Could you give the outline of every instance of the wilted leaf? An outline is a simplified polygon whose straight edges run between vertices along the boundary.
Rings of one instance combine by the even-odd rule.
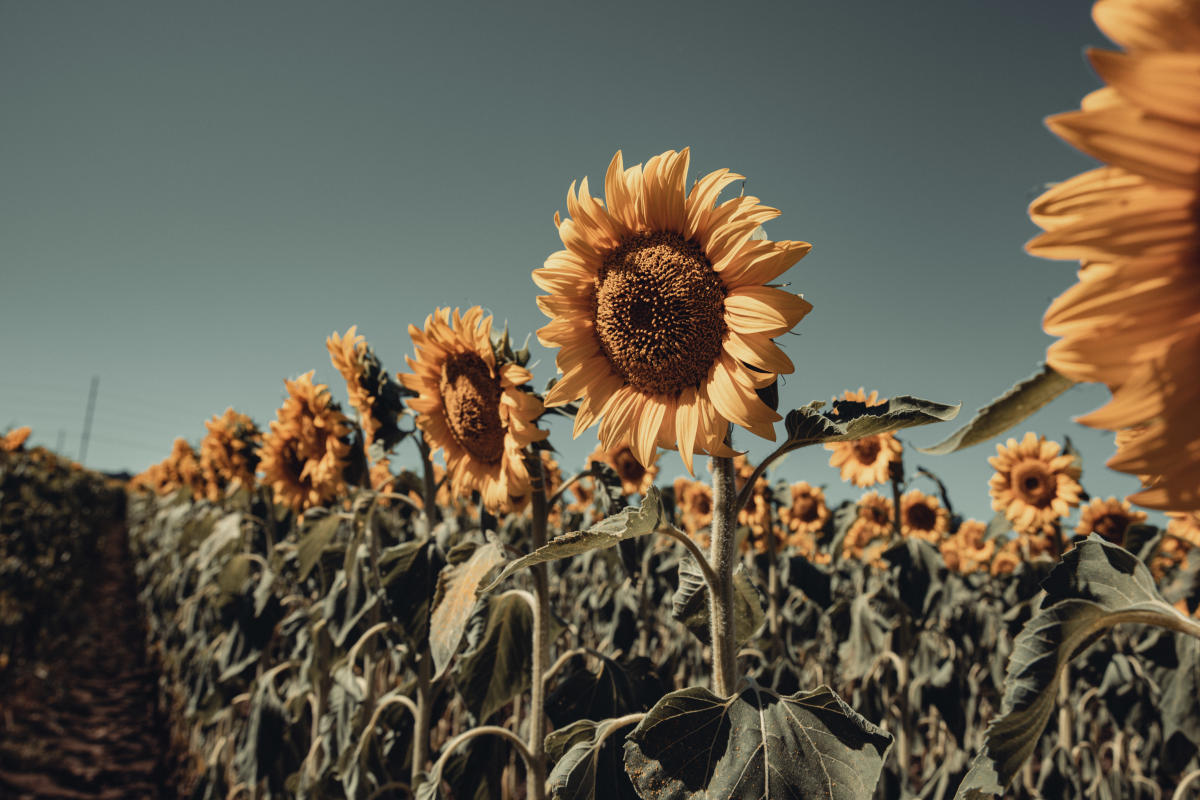
[[[467,707],[481,724],[486,722],[494,713],[529,687],[532,650],[533,615],[528,603],[520,594],[508,593],[489,599],[487,622],[483,635],[476,647],[464,653],[458,664],[456,682]]]
[[[1125,622],[1150,624],[1200,635],[1200,626],[1188,621],[1162,599],[1146,566],[1130,553],[1094,535],[1066,554],[1042,584],[1047,594],[1039,610],[1016,638],[1004,681],[1005,690],[999,716],[988,726],[984,748],[975,758],[955,797],[967,800],[1000,796],[1032,752],[1056,704],[1059,675],[1072,658],[1106,629]]]
[[[430,649],[435,665],[435,679],[441,676],[457,651],[465,628],[475,606],[479,584],[495,568],[504,561],[504,555],[496,544],[490,542],[476,548],[473,554],[464,562],[448,566],[439,574],[438,598],[431,615],[430,626]]]
[[[1012,428],[1073,386],[1075,382],[1061,375],[1044,363],[1037,373],[1017,383],[1005,393],[977,411],[976,415],[963,427],[941,442],[926,448],[916,448],[919,452],[935,455],[948,454],[987,440]]]
[[[711,625],[708,588],[693,556],[688,552],[679,562],[679,580],[678,587],[672,598],[672,617],[681,622],[706,645],[711,641]],[[734,627],[735,646],[740,647],[751,639],[764,622],[765,616],[760,597],[742,564],[738,564],[733,573]]]
[[[306,526],[298,543],[299,573],[299,580],[304,581],[321,556],[322,553],[337,532],[342,521],[341,517],[335,514],[330,514]]]
[[[620,541],[653,533],[659,526],[663,515],[661,497],[656,487],[650,487],[639,508],[628,508],[616,515],[607,518],[586,531],[578,531],[562,534],[531,553],[509,563],[498,576],[484,591],[491,591],[508,577],[526,567],[568,557],[593,550],[617,546]]]
[[[546,781],[553,800],[637,800],[637,795],[626,773],[621,769],[613,741],[608,741],[618,730],[637,721],[637,717],[617,719],[605,719],[598,722],[586,719],[578,720],[565,728],[557,730],[547,736],[545,744],[546,751],[556,762]]]
[[[691,688],[667,694],[629,735],[625,750],[625,766],[641,797],[659,800],[704,800],[717,797],[732,800],[769,800],[776,798],[864,799],[872,796],[893,737],[860,716],[827,687],[783,697],[752,683],[749,688],[724,701],[703,688]]]
[[[827,413],[820,410],[824,403],[818,401],[789,412],[785,421],[788,437],[782,449],[788,451],[809,445],[830,442],[849,441],[906,428],[952,420],[958,413],[962,404],[947,405],[908,396],[899,396],[891,399],[880,405],[868,407],[864,402],[835,400],[832,411]]]

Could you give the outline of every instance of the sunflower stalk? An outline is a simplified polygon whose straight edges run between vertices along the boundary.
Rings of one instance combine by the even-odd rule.
[[[424,434],[419,434],[416,439],[423,469],[423,476],[424,512],[427,524],[430,529],[439,521],[439,509],[436,503],[436,495],[437,485],[435,479],[431,457],[431,450],[425,440]]]
[[[533,609],[533,642],[531,688],[531,710],[529,722],[527,796],[528,800],[545,800],[545,789],[547,774],[547,758],[545,750],[546,727],[545,704],[546,689],[544,676],[550,665],[550,602],[548,568],[546,562],[532,566],[535,603]],[[532,524],[531,529],[531,553],[546,545],[549,508],[541,459],[535,455],[525,460],[531,481]]]
[[[712,463],[714,495],[711,550],[710,555],[713,577],[710,598],[711,632],[713,671],[713,690],[719,697],[728,697],[733,694],[736,684],[736,660],[733,591],[733,572],[735,565],[735,527],[738,497],[735,486],[733,459],[713,456]]]

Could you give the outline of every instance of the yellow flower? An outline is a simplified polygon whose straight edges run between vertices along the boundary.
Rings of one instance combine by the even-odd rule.
[[[980,521],[969,519],[962,522],[955,533],[940,543],[941,552],[948,567],[963,574],[984,570],[995,554],[996,545],[994,540],[985,540],[986,525]]]
[[[1142,477],[1145,488],[1128,499],[1145,507],[1180,510],[1200,510],[1200,427],[1195,410],[1200,399],[1200,276],[1195,257],[1200,244],[1200,181],[1200,59],[1200,38],[1195,3],[1175,0],[1099,0],[1092,11],[1096,24],[1126,52],[1088,51],[1094,68],[1108,85],[1082,99],[1081,110],[1051,117],[1047,124],[1060,138],[1106,164],[1059,184],[1033,203],[1029,215],[1046,231],[1028,244],[1029,252],[1043,257],[1081,261],[1080,281],[1052,303],[1044,319],[1045,332],[1062,338],[1050,346],[1046,359],[1053,368],[1074,380],[1106,383],[1113,395],[1110,403],[1079,421],[1115,431],[1138,429],[1121,440],[1109,467]]]
[[[546,438],[547,432],[536,428],[535,421],[544,411],[538,396],[518,388],[532,379],[532,373],[515,363],[498,363],[490,338],[492,319],[477,306],[462,312],[444,307],[426,318],[424,329],[409,325],[416,355],[406,359],[413,372],[399,375],[402,384],[419,395],[407,403],[418,414],[416,422],[432,452],[442,450],[454,495],[467,496],[478,490],[487,508],[495,513],[520,509],[528,499],[531,481],[523,459],[527,445]]]
[[[857,508],[857,517],[851,525],[843,540],[843,557],[854,557],[880,567],[883,563],[880,556],[892,534],[893,501],[873,491],[865,494],[860,498]],[[879,547],[867,548],[874,540],[882,540]]]
[[[989,570],[993,576],[1004,574],[1011,574],[1023,561],[1020,549],[1020,543],[1016,538],[1006,542],[993,559]]]
[[[812,308],[802,297],[769,285],[811,249],[808,243],[754,238],[757,228],[780,213],[745,195],[714,206],[720,191],[742,177],[723,169],[703,177],[687,192],[685,186],[690,154],[687,149],[668,152],[626,170],[619,151],[605,174],[605,203],[590,195],[586,178],[567,192],[568,219],[554,218],[565,248],[550,255],[542,268],[533,271],[533,281],[549,295],[537,297],[539,308],[553,321],[537,333],[542,345],[560,348],[556,362],[563,375],[545,397],[548,407],[582,399],[575,422],[575,436],[599,421],[599,438],[605,451],[628,445],[642,465],[651,465],[657,447],[678,449],[690,473],[694,453],[732,456],[724,442],[729,421],[773,441],[779,416],[755,394],[794,367],[773,339],[791,330]]]
[[[997,455],[987,460],[996,470],[989,483],[993,510],[1003,511],[1015,530],[1022,533],[1050,532],[1057,520],[1068,515],[1071,508],[1078,505],[1081,488],[1077,481],[1082,473],[1074,457],[1068,454],[1060,454],[1060,445],[1028,432],[1020,443],[1011,437],[1005,445],[997,445]]]
[[[713,493],[710,484],[681,477],[674,481],[674,493],[676,505],[685,531],[705,547],[709,546],[711,539],[706,529],[711,525],[713,517]]]
[[[0,437],[0,451],[13,452],[20,450],[31,433],[31,428],[27,426],[23,426],[12,430]]]
[[[1123,545],[1126,531],[1132,525],[1144,522],[1147,518],[1147,513],[1140,511],[1135,511],[1129,502],[1110,497],[1106,501],[1094,497],[1088,505],[1081,507],[1080,520],[1074,532],[1084,537],[1094,531],[1108,541],[1118,545]]]
[[[311,383],[314,372],[310,371],[293,381],[284,380],[289,395],[277,412],[277,420],[270,421],[270,432],[265,435],[259,448],[260,464],[265,483],[272,486],[277,501],[297,511],[328,504],[345,491],[344,473],[351,447],[344,439],[351,433],[350,425],[331,397],[325,385]]]
[[[890,481],[889,470],[892,463],[899,460],[902,452],[902,446],[893,433],[883,433],[851,441],[829,443],[824,446],[833,453],[830,459],[830,465],[841,470],[841,479],[861,488],[866,488]],[[846,390],[843,395],[843,400],[864,403],[869,407],[886,404],[886,399],[878,398],[877,392],[872,391],[869,397],[861,387],[857,392]]]
[[[253,490],[258,460],[256,450],[261,440],[261,434],[251,419],[229,408],[222,415],[205,422],[207,433],[201,443],[199,464],[206,486],[207,498],[213,502],[218,502],[228,490],[236,485]]]
[[[823,529],[830,516],[830,511],[826,503],[823,491],[820,487],[810,486],[807,482],[801,481],[790,486],[791,504],[780,509],[780,520],[791,532],[798,533],[813,534]]]
[[[901,496],[901,507],[900,516],[901,532],[904,536],[919,538],[937,546],[949,530],[949,513],[936,498],[914,489]]]
[[[623,446],[609,452],[598,447],[589,457],[589,463],[599,461],[611,467],[621,479],[623,495],[644,495],[653,484],[658,472],[657,453],[648,466],[642,465],[629,447]]]

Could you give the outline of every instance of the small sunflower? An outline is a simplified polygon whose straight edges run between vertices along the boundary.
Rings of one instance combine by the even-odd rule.
[[[903,447],[893,433],[883,433],[851,441],[828,443],[824,447],[833,452],[829,464],[840,470],[842,480],[861,488],[866,488],[888,482],[890,478],[889,471],[891,464],[899,460]],[[883,405],[888,401],[878,398],[877,392],[873,391],[868,396],[861,387],[857,392],[845,390],[842,400],[864,403],[869,407]]]
[[[1094,532],[1113,544],[1123,545],[1125,534],[1130,526],[1143,522],[1147,519],[1147,513],[1140,511],[1135,511],[1127,500],[1119,500],[1113,496],[1105,500],[1093,498],[1088,505],[1081,507],[1080,520],[1075,529],[1076,534],[1086,536]]]
[[[1079,110],[1053,116],[1046,121],[1054,134],[1105,164],[1057,185],[1032,203],[1029,216],[1045,231],[1026,246],[1033,255],[1082,262],[1078,282],[1050,305],[1043,322],[1047,333],[1060,337],[1047,351],[1047,364],[1071,379],[1105,383],[1113,394],[1110,403],[1078,421],[1109,430],[1139,429],[1120,443],[1108,466],[1143,478],[1144,489],[1128,498],[1137,505],[1166,510],[1200,510],[1200,431],[1195,410],[1200,397],[1200,272],[1195,268],[1200,232],[1196,209],[1200,201],[1200,99],[1200,23],[1196,3],[1177,0],[1099,0],[1092,9],[1095,22],[1124,52],[1089,50],[1088,58],[1107,86],[1084,97]]]
[[[947,566],[951,569],[964,574],[977,571],[985,570],[995,554],[996,545],[994,540],[985,540],[986,524],[971,518],[962,522],[953,535],[940,542],[940,549]]]
[[[545,397],[548,407],[582,399],[575,421],[575,436],[598,421],[601,446],[608,451],[627,445],[643,465],[651,465],[657,447],[678,449],[690,473],[694,453],[732,456],[724,443],[729,421],[773,441],[775,423],[782,418],[756,394],[794,366],[773,340],[792,329],[812,307],[800,296],[769,285],[811,249],[808,243],[755,238],[760,225],[780,213],[747,195],[713,206],[722,190],[742,177],[723,169],[709,174],[685,191],[690,151],[669,151],[626,170],[619,151],[610,164],[605,179],[606,203],[590,195],[586,178],[566,195],[569,219],[554,218],[565,249],[553,253],[532,275],[536,285],[550,294],[538,297],[538,306],[553,321],[537,332],[542,345],[560,348],[556,362],[563,375]]]
[[[298,512],[316,506],[327,505],[345,491],[344,471],[348,465],[350,446],[345,440],[351,433],[349,422],[332,399],[326,385],[311,382],[315,372],[311,371],[294,380],[284,380],[289,395],[277,412],[277,419],[270,422],[270,430],[263,438],[258,451],[264,483],[272,486],[278,502]]]
[[[713,517],[713,491],[711,485],[704,482],[691,480],[681,476],[674,481],[674,493],[676,506],[679,512],[684,529],[691,537],[707,548],[711,540],[707,530],[711,525]]]
[[[22,449],[26,440],[28,439],[31,433],[31,428],[27,426],[23,426],[12,430],[0,437],[0,451],[11,452],[15,452]]]
[[[1020,443],[1011,437],[1005,445],[997,445],[997,455],[987,460],[996,470],[989,483],[993,510],[1002,511],[1019,533],[1051,532],[1058,520],[1069,515],[1071,508],[1079,504],[1081,488],[1078,481],[1081,471],[1074,456],[1060,453],[1060,445],[1028,432]]]
[[[184,438],[178,438],[174,441],[171,454],[161,462],[152,466],[131,480],[131,484],[136,488],[150,489],[160,495],[167,495],[187,486],[194,498],[204,497],[206,493],[205,480],[194,450]]]
[[[1023,561],[1020,544],[1016,538],[1006,542],[992,560],[990,567],[990,573],[994,576],[1013,573]]]
[[[883,540],[884,545],[890,539],[892,531],[893,501],[873,491],[862,495],[857,506],[857,516],[845,535],[843,542],[843,557],[854,557],[874,563],[879,560],[880,548],[870,558],[866,557],[868,544],[876,540]]]
[[[486,507],[494,513],[520,509],[530,494],[530,478],[524,462],[525,447],[549,435],[536,427],[535,421],[544,411],[538,396],[518,388],[532,380],[532,374],[519,364],[499,362],[490,339],[492,319],[477,305],[464,313],[444,307],[426,318],[424,329],[409,325],[416,355],[406,359],[413,372],[399,375],[402,384],[419,395],[407,403],[418,414],[416,422],[432,452],[442,450],[454,494],[462,497],[478,490]]]
[[[780,510],[780,521],[793,533],[815,534],[823,529],[830,516],[830,512],[822,488],[811,486],[805,480],[791,485],[790,489],[791,503]]]
[[[621,479],[623,495],[644,495],[654,483],[658,471],[657,452],[650,464],[644,467],[629,447],[623,446],[609,452],[598,447],[589,457],[588,462],[602,462],[611,467]]]
[[[919,538],[937,546],[949,531],[949,513],[936,498],[925,494],[919,490],[914,489],[904,494],[901,499],[900,521],[902,534],[907,537]]]
[[[207,433],[201,443],[199,463],[206,485],[207,498],[216,503],[235,485],[253,489],[258,462],[257,448],[261,440],[261,433],[249,417],[228,408],[222,415],[205,422]]]

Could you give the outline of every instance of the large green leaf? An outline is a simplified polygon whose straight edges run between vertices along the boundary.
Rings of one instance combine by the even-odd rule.
[[[893,737],[859,715],[827,687],[783,697],[752,683],[747,689],[728,699],[720,699],[704,688],[691,688],[667,694],[628,737],[625,752],[625,767],[641,797],[657,800],[775,800],[785,798],[865,799],[872,796]]]
[[[337,514],[329,514],[305,526],[301,534],[297,550],[299,562],[299,580],[303,582],[320,558],[325,548],[337,532],[342,522],[342,518]]]
[[[935,455],[948,454],[987,440],[1010,429],[1073,386],[1075,382],[1061,375],[1044,363],[1035,374],[1017,383],[1005,393],[977,411],[976,415],[964,426],[943,441],[926,448],[916,448],[919,452]]]
[[[436,601],[430,619],[429,644],[435,667],[435,679],[441,676],[458,649],[464,632],[476,604],[478,587],[483,579],[505,560],[498,545],[490,542],[476,548],[469,558],[464,561],[449,565],[443,569],[439,576]]]
[[[639,508],[628,508],[617,514],[607,518],[586,531],[576,531],[562,534],[536,550],[509,563],[484,591],[490,591],[511,575],[529,566],[561,559],[593,550],[617,546],[620,541],[650,534],[657,530],[663,517],[663,511],[660,493],[656,487],[650,487]]]
[[[467,707],[481,724],[485,723],[494,713],[528,688],[530,679],[533,625],[532,609],[520,593],[506,593],[489,599],[487,622],[483,635],[476,646],[464,653],[456,668],[456,683]]]
[[[975,758],[955,797],[967,800],[1001,796],[1032,751],[1055,707],[1059,676],[1074,656],[1109,627],[1128,622],[1151,624],[1200,636],[1200,625],[1182,616],[1160,597],[1148,567],[1127,551],[1094,535],[1067,554],[1042,584],[1046,594],[1040,608],[1015,639],[1004,682],[1005,689],[999,716],[987,728],[984,748]]]
[[[708,588],[694,558],[689,552],[680,559],[678,570],[678,587],[672,598],[672,617],[681,622],[706,645],[711,641],[711,619]],[[736,646],[740,647],[752,638],[766,619],[760,598],[743,564],[738,564],[733,573],[734,631]]]
[[[901,395],[874,407],[855,401],[834,400],[832,411],[822,412],[824,402],[817,401],[789,412],[785,421],[788,438],[780,448],[786,451],[821,443],[853,440],[906,428],[951,420],[958,414],[962,404],[949,405]]]
[[[641,714],[622,718],[597,721],[581,719],[548,735],[545,744],[546,753],[556,762],[548,777],[547,784],[552,800],[634,800],[637,796],[627,774],[621,769],[614,741],[610,739],[618,730],[637,721]]]

